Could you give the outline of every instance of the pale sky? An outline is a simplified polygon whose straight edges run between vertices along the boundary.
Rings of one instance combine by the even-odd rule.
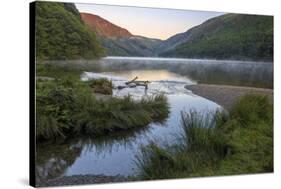
[[[178,33],[182,33],[195,26],[200,24],[208,19],[224,14],[219,12],[195,11],[182,10],[168,9],[146,8],[117,6],[101,5],[91,4],[82,4],[78,3],[80,4],[75,4],[79,12],[84,12],[94,14],[99,16],[109,21],[114,24],[126,29],[130,32],[135,35],[140,35],[146,37],[161,39],[166,39]]]

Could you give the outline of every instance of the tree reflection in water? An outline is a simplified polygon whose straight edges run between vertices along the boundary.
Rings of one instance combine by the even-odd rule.
[[[99,137],[88,137],[82,136],[78,138],[67,139],[63,141],[58,141],[50,143],[41,143],[37,144],[36,157],[36,181],[37,185],[42,185],[48,180],[60,177],[66,172],[67,168],[74,164],[76,159],[82,155],[82,152],[89,151],[95,148],[95,152],[94,154],[98,156],[103,155],[103,156],[108,155],[112,152],[112,147],[118,145],[127,148],[132,148],[132,144],[137,135],[141,135],[146,136],[149,132],[149,127],[134,130],[109,134],[107,136]]]

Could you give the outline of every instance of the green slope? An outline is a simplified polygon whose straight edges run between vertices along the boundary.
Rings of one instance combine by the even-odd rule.
[[[80,59],[88,59],[97,58],[103,55],[103,49],[98,42],[94,33],[88,29],[88,28],[81,20],[80,15],[74,4],[70,3],[44,2],[36,2],[36,18],[35,22],[36,32],[36,58],[39,60],[47,60]]]
[[[108,56],[138,56],[143,57],[147,56],[150,57],[157,56],[156,50],[157,46],[161,43],[161,40],[143,37],[141,36],[134,36],[132,37],[112,38],[101,37],[101,43],[105,49]]]
[[[208,20],[202,24],[191,29],[186,32],[187,37],[185,42],[175,47],[174,49],[159,53],[160,56],[173,57],[203,58],[227,59],[258,60],[267,60],[271,61],[273,58],[273,16],[244,15],[240,14],[226,14],[221,16]]]

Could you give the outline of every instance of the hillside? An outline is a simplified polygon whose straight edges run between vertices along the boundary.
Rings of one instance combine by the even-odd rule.
[[[227,14],[210,19],[199,25],[190,29],[186,32],[177,34],[164,41],[140,36],[133,35],[126,29],[116,25],[105,19],[93,14],[85,13],[79,13],[74,4],[70,3],[43,2],[36,2],[36,59],[43,60],[82,59],[90,59],[97,58],[105,54],[109,56],[149,56],[195,58],[225,59],[248,60],[260,60],[273,61],[273,17],[269,16],[265,16],[234,14]]]
[[[156,49],[160,42],[161,44],[161,40],[148,38],[140,36],[132,36],[134,37],[130,37],[116,38],[115,39],[109,38],[103,38],[102,37],[101,42],[103,46],[106,50],[106,54],[110,56],[138,56],[142,57],[149,56],[147,57],[157,56]]]
[[[175,49],[174,48],[188,40],[188,39],[190,32],[188,31],[186,32],[176,34],[165,40],[160,43],[157,47],[158,53],[165,52],[169,50]]]
[[[36,18],[35,22],[36,36],[36,58],[39,60],[52,60],[75,59],[88,59],[97,58],[103,55],[104,51],[97,40],[94,32],[90,31],[80,18],[80,15],[74,4],[70,3],[44,2],[36,2]]]
[[[162,41],[157,39],[153,39],[145,37],[140,36],[136,36],[132,34],[127,30],[110,22],[107,20],[96,15],[85,13],[80,13],[82,19],[88,26],[92,31],[96,33],[102,45],[105,49],[108,56],[157,56],[156,49]]]
[[[159,51],[159,56],[170,57],[204,58],[227,59],[265,60],[271,61],[273,58],[273,16],[244,15],[240,14],[225,14],[208,20],[202,24],[193,28],[182,34],[173,37],[164,42],[167,44],[176,38],[180,38],[180,40],[174,40],[177,42],[181,40],[183,42],[171,49]]]
[[[81,17],[82,20],[90,27],[92,31],[95,31],[98,35],[106,37],[129,37],[133,36],[129,31],[116,25],[115,25],[104,19],[99,16],[87,13],[80,13]]]

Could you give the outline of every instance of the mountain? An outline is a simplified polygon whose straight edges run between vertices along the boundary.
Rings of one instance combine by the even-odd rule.
[[[127,30],[110,22],[107,20],[99,16],[87,13],[80,13],[82,19],[88,26],[91,30],[95,32],[99,39],[102,45],[105,49],[108,56],[157,56],[156,50],[159,45],[162,41],[158,39],[154,39],[140,36],[133,35]]]
[[[161,41],[162,40],[148,38],[140,36],[132,36],[134,37],[130,37],[116,38],[115,39],[109,38],[103,38],[102,37],[101,42],[103,46],[106,50],[107,55],[112,56],[131,56],[150,57],[157,56],[156,49]]]
[[[35,40],[36,46],[36,58],[39,60],[50,60],[73,59],[87,59],[98,58],[104,54],[104,50],[99,43],[94,32],[91,31],[84,23],[81,19],[79,11],[76,8],[74,4],[70,3],[44,2],[35,2],[35,24],[36,36]]]
[[[36,9],[35,24],[36,36],[35,40],[36,46],[36,59],[42,60],[81,59],[89,59],[98,58],[105,55],[112,56],[149,56],[195,58],[227,59],[246,60],[260,60],[273,61],[273,16],[266,16],[235,14],[227,14],[210,19],[201,24],[190,29],[185,32],[177,34],[166,40],[162,40],[133,35],[126,29],[116,25],[97,15],[86,13],[79,13],[74,4],[70,3],[44,2],[35,2]]]
[[[273,16],[244,15],[242,14],[226,14],[208,20],[205,22],[191,29],[184,33],[178,34],[172,37],[160,44],[164,50],[158,52],[159,56],[170,57],[203,58],[228,59],[267,60],[271,61],[273,58]]]
[[[91,30],[95,32],[99,35],[105,37],[132,37],[133,35],[127,30],[111,23],[108,21],[104,19],[99,16],[87,13],[80,13],[82,19],[91,29]]]
[[[107,55],[112,56],[149,56],[172,57],[195,58],[227,59],[246,60],[265,60],[272,61],[273,57],[273,16],[246,15],[240,14],[227,14],[210,19],[201,24],[190,29],[185,32],[177,34],[166,40],[153,39],[140,36],[136,36],[132,34],[127,30],[110,22],[105,19],[93,14],[85,13],[80,13],[82,19],[91,30],[95,32],[105,50]]]
[[[181,33],[179,33],[161,42],[157,47],[158,53],[163,52],[174,49],[177,46],[187,41],[188,38],[190,33],[188,30],[187,32]]]

